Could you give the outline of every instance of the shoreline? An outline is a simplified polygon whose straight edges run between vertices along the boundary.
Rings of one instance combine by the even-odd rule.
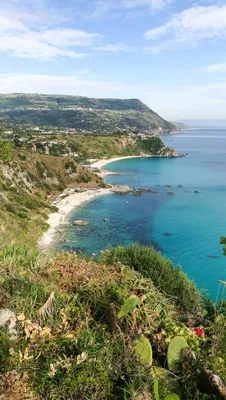
[[[67,222],[68,215],[74,208],[78,208],[80,206],[84,203],[94,199],[95,198],[103,195],[112,194],[111,189],[106,189],[98,188],[94,190],[93,189],[83,192],[76,192],[67,196],[63,199],[57,204],[58,212],[53,213],[49,215],[47,222],[49,224],[49,228],[42,236],[38,243],[38,247],[41,249],[45,249],[48,248],[54,239],[54,237],[57,232],[57,228],[61,224]]]
[[[84,203],[94,199],[99,196],[110,194],[112,194],[115,192],[110,188],[105,189],[103,188],[98,188],[94,189],[87,189],[83,192],[75,192],[71,194],[66,195],[66,197],[61,200],[62,194],[57,196],[59,197],[56,199],[60,201],[56,204],[58,208],[58,212],[53,213],[49,215],[47,222],[49,225],[48,231],[44,232],[42,236],[38,242],[38,248],[45,250],[50,246],[54,239],[54,237],[57,232],[57,228],[61,224],[67,222],[67,217],[70,212],[75,208],[79,207]],[[91,163],[90,168],[96,168],[100,170],[99,175],[103,178],[107,175],[112,175],[115,174],[110,171],[101,170],[104,166],[110,163],[118,161],[123,160],[138,158],[153,158],[166,157],[164,156],[156,156],[141,154],[142,155],[132,156],[116,157],[108,159],[100,159]]]
[[[59,211],[49,215],[47,222],[49,225],[48,231],[44,232],[42,236],[38,242],[38,247],[43,250],[47,249],[52,243],[57,232],[57,228],[58,228],[60,224],[67,222],[67,217],[70,212],[75,208],[79,207],[83,204],[95,198],[100,196],[114,193],[110,188],[106,189],[100,188],[95,189],[88,189],[83,192],[77,192],[70,194],[59,202],[57,205]],[[135,158],[148,157],[144,155],[139,156],[135,156],[117,157],[109,159],[101,159],[91,164],[91,168],[97,168],[102,171],[100,173],[102,177],[111,174],[111,172],[101,170],[101,169],[104,166],[112,162],[131,158]],[[58,200],[60,197],[58,195]]]
[[[93,168],[97,168],[101,169],[106,165],[110,163],[122,160],[132,159],[137,158],[148,158],[152,156],[146,155],[139,155],[137,156],[128,156],[116,157],[109,159],[101,159],[91,164],[92,169]],[[110,175],[108,174],[112,173],[110,171],[106,171],[106,174]],[[104,170],[103,172],[105,172]]]

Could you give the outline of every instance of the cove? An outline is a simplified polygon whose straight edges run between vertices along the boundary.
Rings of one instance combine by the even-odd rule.
[[[56,246],[69,251],[81,251],[90,255],[98,253],[108,245],[126,244],[137,242],[146,245],[152,245],[173,261],[175,265],[180,264],[189,277],[195,280],[199,288],[206,291],[215,299],[219,279],[226,280],[226,259],[222,254],[222,247],[219,243],[220,236],[226,235],[226,130],[197,130],[185,132],[179,135],[161,137],[166,145],[175,148],[178,152],[189,153],[185,158],[165,159],[145,158],[122,160],[106,165],[105,170],[124,173],[124,175],[117,175],[107,176],[105,180],[111,183],[128,185],[135,188],[143,187],[152,189],[158,193],[145,193],[142,197],[137,197],[130,194],[121,196],[113,195],[103,196],[87,203],[78,210],[72,211],[68,217],[69,221],[81,219],[89,221],[89,225],[82,227],[68,227],[68,236],[76,243],[56,243]],[[168,195],[167,191],[174,191],[175,195]]]

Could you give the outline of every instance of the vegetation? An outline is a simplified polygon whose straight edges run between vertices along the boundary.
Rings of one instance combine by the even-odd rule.
[[[173,303],[172,297],[167,295],[163,282],[160,290],[151,279],[125,265],[125,261],[131,258],[131,247],[126,247],[117,252],[117,262],[107,265],[101,261],[97,263],[85,257],[74,254],[62,254],[55,257],[47,256],[18,245],[3,247],[0,253],[1,282],[0,299],[1,307],[15,312],[17,337],[13,339],[7,326],[0,328],[0,344],[1,374],[0,393],[4,393],[6,399],[43,399],[47,400],[82,399],[124,400],[134,399],[189,400],[220,399],[221,395],[209,387],[205,371],[210,369],[220,377],[223,386],[226,374],[225,315],[217,309],[210,315],[203,302],[199,300],[199,313],[185,310]],[[140,263],[146,265],[148,252],[136,247]],[[171,278],[172,270],[165,277],[165,284]],[[159,262],[163,263],[168,261],[161,258]],[[106,249],[104,257],[110,254]],[[23,397],[25,391],[29,397]]]
[[[13,149],[12,144],[6,141],[6,142],[1,139],[0,140],[0,160],[3,161],[7,162],[11,161],[13,153]]]
[[[42,231],[48,227],[46,223],[48,214],[58,210],[52,203],[53,197],[66,188],[77,187],[83,188],[104,187],[106,183],[85,163],[91,158],[148,153],[159,155],[166,150],[159,138],[153,137],[143,140],[130,135],[106,136],[46,136],[45,141],[38,140],[28,129],[23,137],[23,132],[3,133],[4,140],[0,142],[0,374],[0,397],[9,400],[114,400],[202,400],[226,398],[226,305],[222,294],[219,304],[214,304],[210,299],[202,297],[195,285],[179,268],[149,247],[135,245],[105,249],[97,261],[81,255],[65,253],[56,255],[41,252],[34,246]],[[57,96],[3,96],[2,113],[21,114],[21,109],[26,114],[48,105],[51,111],[58,113],[58,107],[71,107],[71,97]],[[113,112],[127,112],[150,113],[143,104],[134,100],[121,103],[116,100],[94,100],[74,98],[81,106],[99,109],[105,114],[105,107],[111,107]],[[221,243],[226,245],[226,239],[221,237]],[[226,283],[220,282],[224,290]]]
[[[7,95],[0,95],[0,117],[8,122],[12,122],[18,124],[24,124],[36,126],[48,126],[61,128],[74,129],[76,133],[107,134],[150,132],[158,134],[175,130],[177,128],[173,124],[164,120],[140,101],[136,99],[120,100],[122,99],[93,99],[85,97],[73,96],[45,95],[9,94]]]
[[[138,245],[138,243],[127,247],[120,246],[110,249],[100,256],[100,261],[109,265],[117,263],[121,263],[139,272],[144,276],[150,278],[157,287],[171,297],[173,302],[188,312],[197,312],[200,306],[200,295],[194,283],[188,279],[186,275],[178,265],[175,269],[171,261],[162,257],[160,253],[155,252],[153,248]]]
[[[102,178],[98,177],[85,167],[80,165],[71,157],[56,156],[36,154],[30,153],[26,151],[12,151],[12,160],[0,162],[0,191],[1,195],[0,210],[0,243],[8,243],[12,241],[19,243],[28,243],[33,246],[37,242],[43,231],[48,228],[47,221],[48,214],[58,210],[52,204],[53,198],[67,187],[71,185],[78,187],[99,187],[103,182]]]

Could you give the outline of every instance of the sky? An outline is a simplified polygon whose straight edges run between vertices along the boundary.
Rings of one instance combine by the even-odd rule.
[[[226,119],[226,0],[56,0],[1,0],[0,15],[0,93],[35,93],[80,95],[95,97],[138,98],[163,117],[171,121],[187,119]]]

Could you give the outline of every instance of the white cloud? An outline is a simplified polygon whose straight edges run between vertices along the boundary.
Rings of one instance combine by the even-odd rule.
[[[45,60],[51,60],[57,57],[65,57],[78,58],[86,56],[90,54],[86,52],[84,53],[75,51],[74,47],[79,46],[85,47],[93,45],[101,36],[99,33],[91,33],[80,30],[63,28],[51,29],[44,29],[38,24],[36,28],[30,27],[28,23],[23,21],[24,17],[24,14],[14,14],[11,17],[7,16],[0,10],[0,52],[7,52],[15,57],[21,57]]]
[[[0,33],[9,32],[9,31],[14,32],[24,32],[27,30],[23,23],[19,20],[15,18],[11,18],[3,16],[0,15]]]
[[[58,29],[46,30],[40,33],[40,40],[41,40],[49,44],[61,47],[84,46],[88,46],[92,44],[97,38],[101,37],[101,35],[97,33],[90,33],[79,30],[73,29],[69,29],[63,28],[65,29]]]
[[[151,29],[145,33],[144,37],[148,40],[157,40],[163,37],[167,37],[167,40],[164,40],[155,46],[153,46],[153,52],[157,52],[162,50],[171,49],[179,46],[180,47],[187,43],[197,44],[202,40],[217,38],[225,38],[226,34],[226,5],[222,6],[212,6],[202,7],[198,6],[187,9],[178,14],[174,15],[168,22],[156,28]]]
[[[96,0],[91,2],[91,7],[90,18],[100,18],[104,16],[112,17],[113,16],[117,16],[126,17],[130,12],[138,16],[153,12],[159,11],[170,4],[176,0]],[[138,13],[139,10],[142,13]]]
[[[45,60],[51,60],[57,57],[61,56],[65,57],[78,58],[84,57],[89,55],[89,53],[77,53],[74,51],[53,46],[40,41],[36,38],[30,37],[29,34],[24,36],[2,36],[0,43],[0,51],[5,52],[10,52],[13,56],[27,58]]]
[[[81,95],[95,97],[106,97],[109,95],[117,97],[125,90],[128,94],[128,92],[132,93],[130,86],[120,82],[104,81],[105,80],[92,79],[86,74],[82,75],[80,70],[79,72],[72,75],[57,75],[23,74],[0,74],[0,92],[3,93],[7,92],[8,93],[18,92],[29,93],[62,94]]]
[[[146,7],[147,8],[150,10],[159,10],[165,7],[170,3],[173,1],[171,0],[123,0],[122,3],[122,5],[128,8]]]
[[[108,44],[100,46],[99,46],[92,48],[97,51],[109,53],[117,53],[122,51],[125,52],[134,52],[137,50],[133,47],[131,47],[127,45],[124,43],[118,43],[114,44]]]

